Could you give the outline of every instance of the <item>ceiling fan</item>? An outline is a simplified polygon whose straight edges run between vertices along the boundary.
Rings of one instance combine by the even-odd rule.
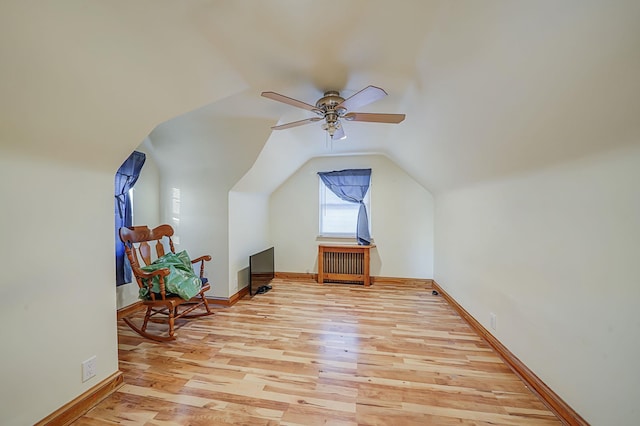
[[[271,127],[274,130],[286,129],[324,120],[322,128],[327,131],[333,141],[346,138],[341,120],[352,121],[387,123],[397,124],[404,120],[405,114],[365,113],[350,111],[356,109],[385,97],[387,93],[381,88],[370,85],[346,99],[340,96],[339,91],[326,91],[322,97],[313,105],[270,91],[262,92],[261,96],[313,112],[317,116]]]

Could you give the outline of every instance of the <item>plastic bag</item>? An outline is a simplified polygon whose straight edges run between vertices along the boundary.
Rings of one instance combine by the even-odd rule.
[[[152,272],[159,269],[168,268],[170,272],[164,279],[166,293],[177,295],[183,299],[188,300],[197,295],[201,288],[202,282],[196,275],[193,270],[190,259],[186,251],[182,251],[178,253],[168,253],[157,259],[152,264],[140,268],[146,272]],[[151,291],[155,293],[160,293],[159,277],[153,277],[152,287]],[[140,289],[139,296],[142,299],[150,299],[148,287]]]

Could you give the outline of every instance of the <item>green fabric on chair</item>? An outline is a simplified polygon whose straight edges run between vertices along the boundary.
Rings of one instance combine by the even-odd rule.
[[[189,256],[185,250],[178,253],[168,253],[157,259],[152,264],[139,268],[146,272],[152,272],[156,270],[166,268],[170,271],[169,275],[165,277],[165,286],[166,292],[177,295],[187,301],[199,293],[202,284],[201,279],[197,277],[193,270]],[[159,277],[154,277],[151,291],[155,293],[160,293],[159,281]],[[145,288],[140,289],[139,296],[140,299],[150,299],[149,291],[146,286]]]

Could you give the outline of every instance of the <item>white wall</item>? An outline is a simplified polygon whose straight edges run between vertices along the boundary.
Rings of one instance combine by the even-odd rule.
[[[237,76],[224,61],[211,54],[213,46],[194,29],[192,14],[181,4],[163,4],[144,1],[127,6],[96,2],[35,3],[22,1],[4,1],[0,3],[0,167],[0,193],[5,201],[0,213],[1,243],[0,310],[2,353],[0,365],[0,423],[4,425],[34,424],[118,371],[114,258],[114,219],[113,190],[115,170],[158,122],[232,93],[239,86]],[[81,361],[97,356],[97,376],[82,384]]]
[[[213,106],[206,106],[190,114],[179,116],[157,126],[149,135],[149,141],[157,160],[161,173],[160,213],[161,221],[172,225],[178,238],[174,240],[177,250],[187,250],[191,257],[207,254],[212,256],[212,261],[206,264],[206,273],[212,287],[207,296],[227,298],[232,295],[231,289],[235,289],[236,271],[230,271],[230,218],[236,215],[236,211],[231,211],[229,194],[235,185],[252,166],[260,154],[270,130],[263,120],[248,121],[226,117],[202,121],[198,117]],[[173,199],[175,191],[179,189],[179,212],[173,211],[176,204]]]
[[[229,294],[232,295],[248,285],[249,281],[248,276],[249,256],[272,246],[269,236],[269,198],[267,194],[230,191],[229,196],[229,260],[230,282]]]
[[[478,185],[436,196],[436,239],[435,280],[490,331],[489,320],[490,311],[497,315],[497,328],[491,332],[537,375],[590,423],[596,425],[632,425],[640,418],[639,401],[640,318],[637,306],[640,299],[640,188],[640,146],[628,148],[593,156],[529,174]]]
[[[134,198],[133,207],[133,226],[146,225],[152,228],[161,224],[160,221],[160,188],[161,176],[159,168],[149,150],[140,145],[136,150],[145,153],[146,159],[137,181],[133,189]]]
[[[146,154],[146,159],[137,181],[133,189],[133,226],[146,225],[151,228],[160,225],[160,171],[148,149],[142,145],[135,149]],[[139,287],[134,277],[131,283],[124,284],[116,287],[116,300],[118,309],[128,306],[138,301],[138,293]]]
[[[173,238],[176,251],[186,250],[191,258],[207,254],[212,256],[212,261],[205,263],[206,275],[212,285],[207,295],[217,297],[228,297],[228,207],[227,203],[228,189],[224,183],[220,184],[204,179],[205,176],[198,173],[174,173],[168,174],[164,171],[161,186],[161,222],[170,224],[174,229],[175,233]],[[179,205],[179,210],[174,211],[175,205]]]
[[[276,255],[276,270],[280,272],[317,273],[318,217],[319,200],[317,172],[355,168],[371,168],[371,220],[372,236],[377,247],[371,252],[371,275],[378,276],[414,278],[433,278],[433,198],[430,192],[416,182],[387,157],[380,155],[361,156],[339,156],[315,158],[306,163],[270,196],[270,227]]]
[[[0,366],[0,423],[8,425],[33,424],[118,370],[115,306],[113,172],[97,170],[14,155],[4,150],[0,156],[0,192],[5,202],[0,210],[0,223],[3,242],[0,246],[1,272],[0,298],[2,305],[0,311],[2,352]],[[97,356],[97,376],[84,383],[81,379],[81,363],[92,356]]]

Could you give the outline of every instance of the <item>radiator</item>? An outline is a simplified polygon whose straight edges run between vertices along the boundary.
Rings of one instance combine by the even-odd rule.
[[[323,263],[323,269],[325,273],[355,275],[360,276],[364,274],[364,253],[350,252],[352,253],[336,252],[325,252]]]
[[[369,265],[370,253],[370,249],[374,246],[343,245],[319,245],[318,258],[318,283],[330,282],[351,283],[363,283],[366,287],[370,285]]]

